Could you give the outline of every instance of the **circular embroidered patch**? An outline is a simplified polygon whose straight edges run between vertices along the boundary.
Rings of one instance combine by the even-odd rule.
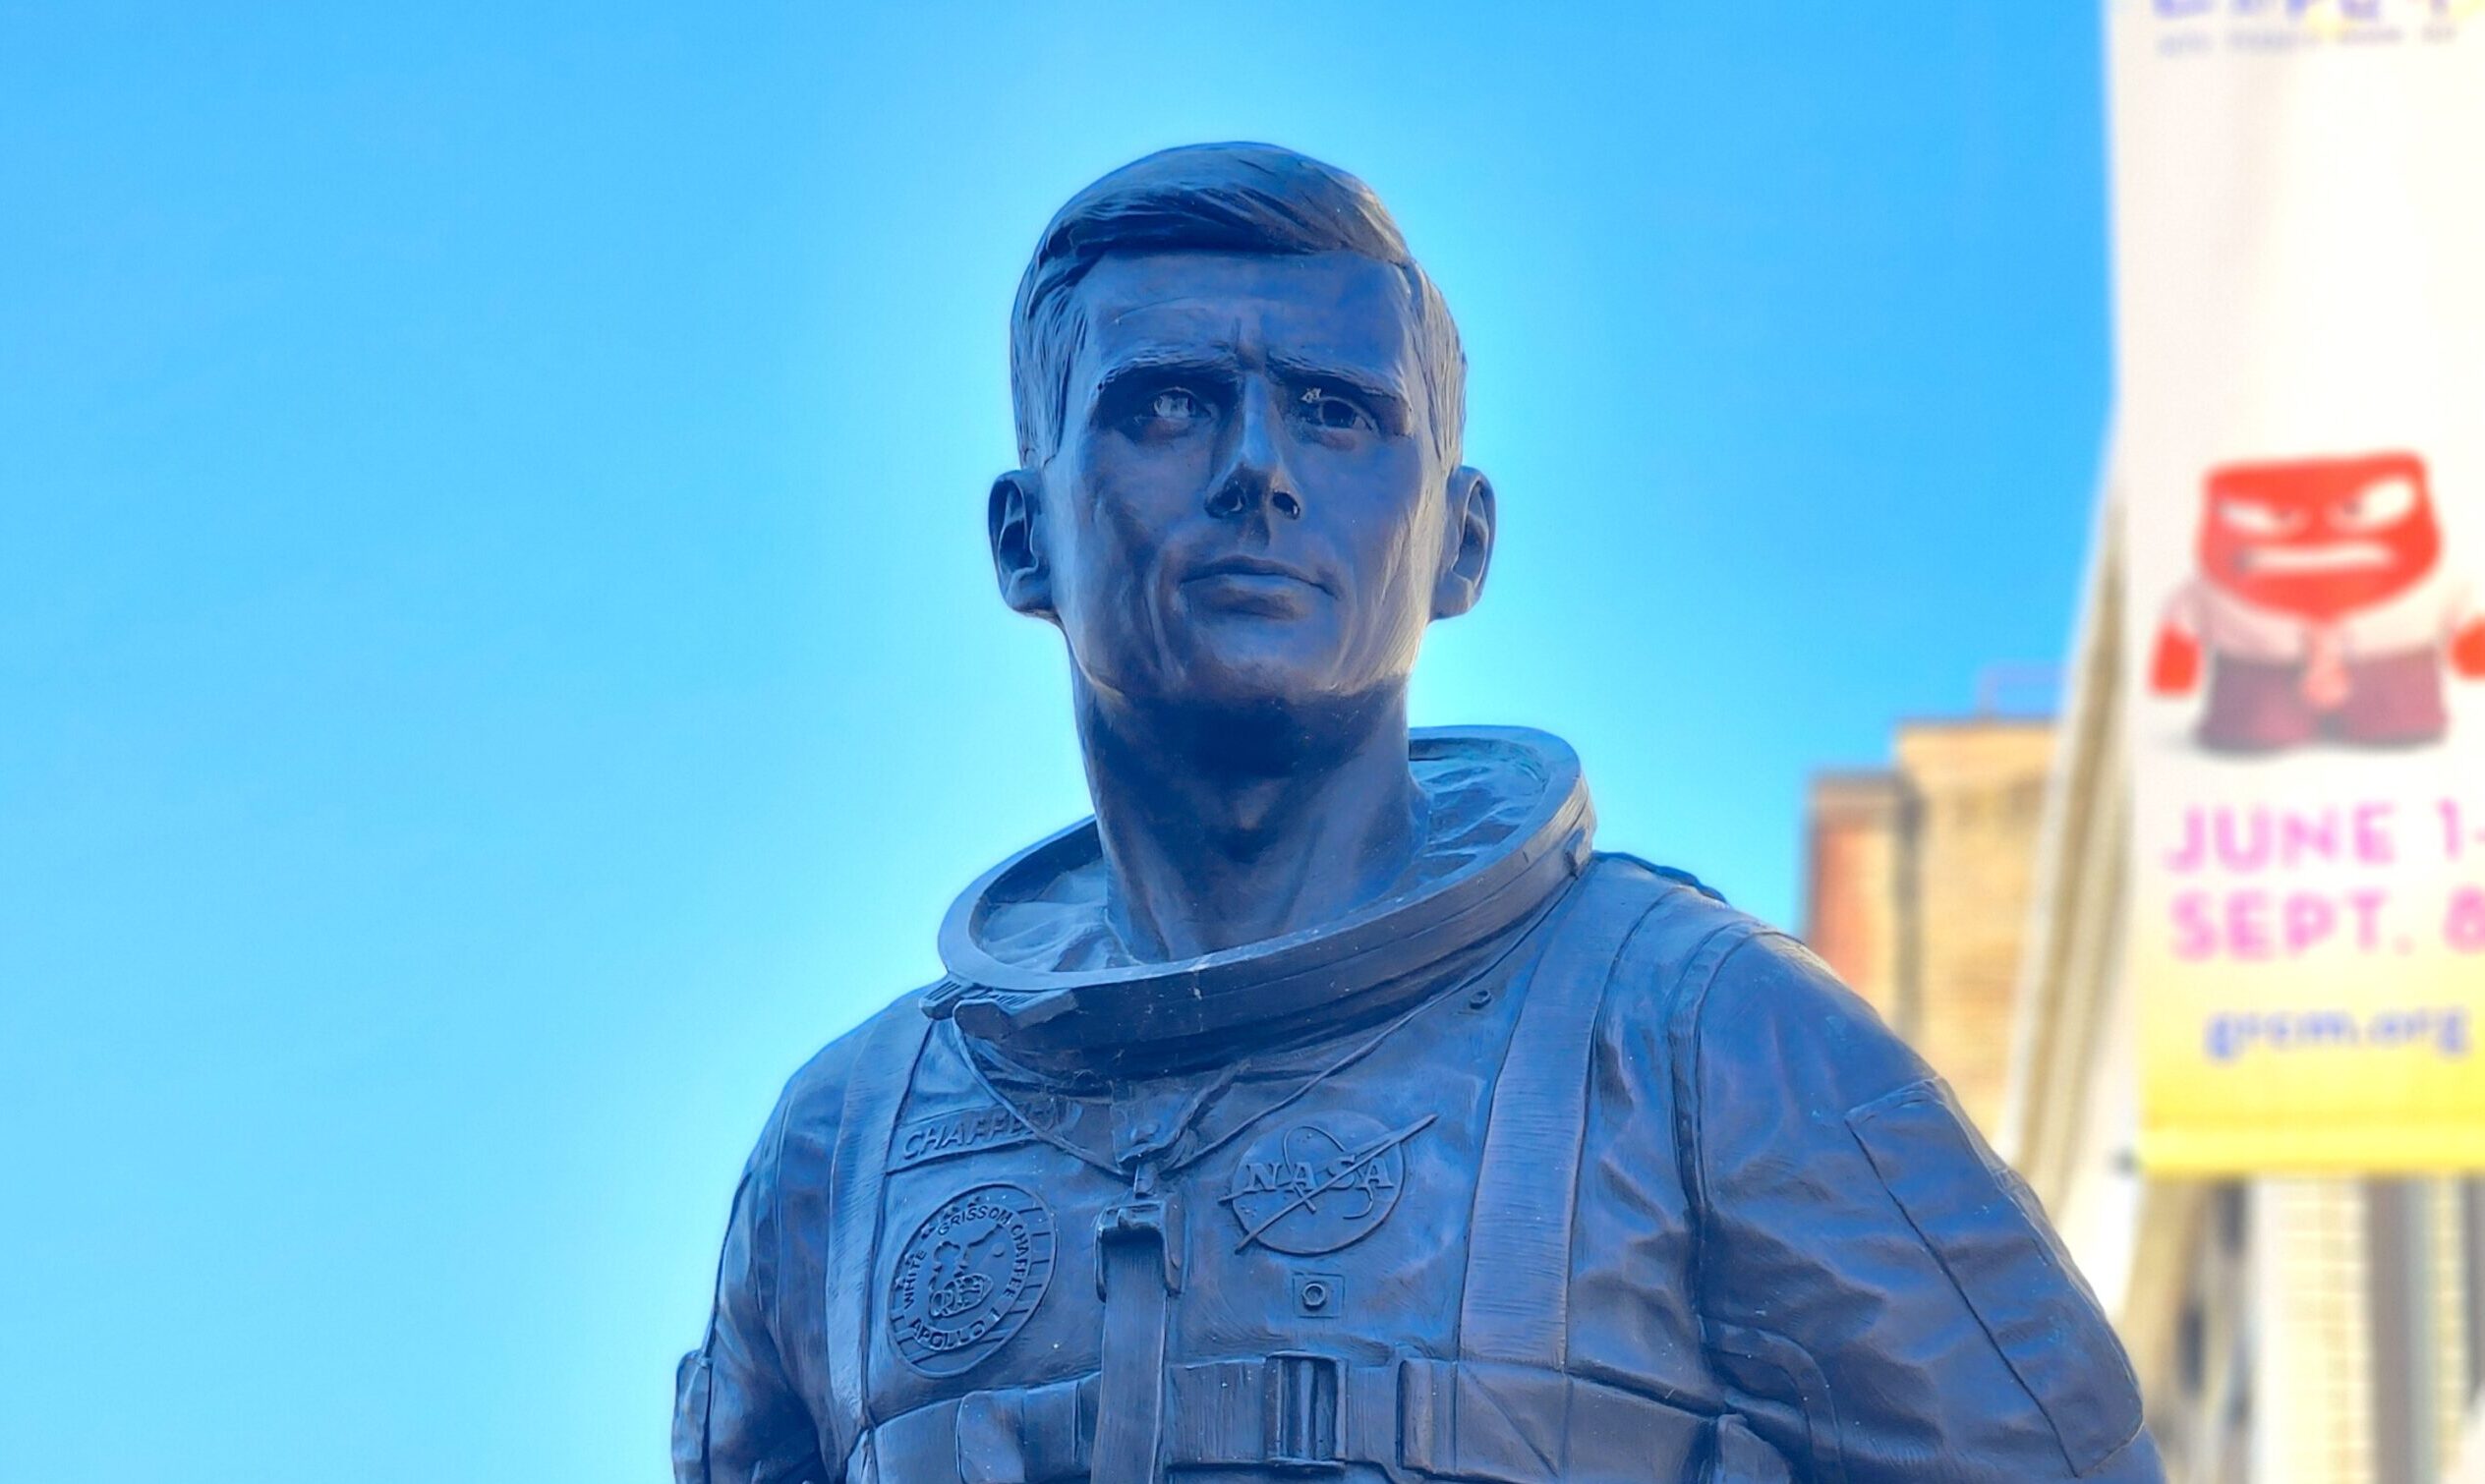
[[[1243,1230],[1237,1250],[1258,1243],[1278,1252],[1309,1256],[1341,1249],[1366,1236],[1386,1220],[1400,1198],[1407,1175],[1403,1144],[1433,1121],[1429,1116],[1395,1131],[1360,1113],[1340,1111],[1267,1132],[1248,1146],[1236,1166],[1228,1193],[1222,1198]]]
[[[899,1254],[892,1283],[889,1322],[895,1347],[909,1364],[930,1375],[951,1376],[967,1371],[999,1349],[1023,1326],[1043,1297],[1055,1263],[1056,1239],[1051,1212],[1037,1196],[1013,1184],[995,1183],[975,1186],[948,1200],[919,1226]]]

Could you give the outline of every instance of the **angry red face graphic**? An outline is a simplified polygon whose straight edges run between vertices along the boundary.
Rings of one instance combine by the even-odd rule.
[[[2436,565],[2441,543],[2424,466],[2413,454],[2389,453],[2360,457],[2229,465],[2212,471],[2206,483],[2199,544],[2200,569],[2209,582],[2258,605],[2325,622],[2394,596],[2412,586]]]

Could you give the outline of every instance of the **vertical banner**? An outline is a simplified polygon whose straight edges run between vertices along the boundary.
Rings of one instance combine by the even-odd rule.
[[[2142,1161],[2158,1171],[2402,1171],[2485,1167],[2485,4],[2478,0],[2116,0],[2109,9],[2119,385],[2117,430],[2133,864],[2125,958],[2143,1008]]]

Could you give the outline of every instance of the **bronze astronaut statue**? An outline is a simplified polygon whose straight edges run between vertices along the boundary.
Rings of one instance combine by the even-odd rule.
[[[1801,945],[1733,910],[1686,874],[1591,850],[1592,815],[1575,755],[1554,737],[1514,727],[1408,731],[1406,687],[1424,626],[1477,600],[1494,542],[1495,491],[1461,460],[1464,360],[1446,306],[1368,189],[1328,166],[1269,145],[1169,149],[1114,172],[1076,196],[1047,227],[1016,297],[1011,353],[1021,464],[991,489],[988,534],[1004,599],[1063,631],[1096,816],[997,865],[954,906],[939,936],[947,975],[834,1043],[795,1075],[764,1131],[732,1207],[709,1335],[679,1371],[673,1455],[683,1484],[1473,1480],[1503,1484],[1855,1484],[2162,1478],[2126,1357],[2034,1199],[1960,1117],[1944,1086]]]

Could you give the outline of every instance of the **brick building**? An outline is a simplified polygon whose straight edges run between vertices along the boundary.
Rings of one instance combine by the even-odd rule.
[[[1888,770],[1820,773],[1812,783],[1810,808],[1806,940],[1949,1080],[1971,1117],[1990,1132],[1998,1125],[2009,1065],[2014,998],[2038,829],[2053,752],[2053,726],[2044,718],[1986,715],[1903,722],[1897,729]]]

